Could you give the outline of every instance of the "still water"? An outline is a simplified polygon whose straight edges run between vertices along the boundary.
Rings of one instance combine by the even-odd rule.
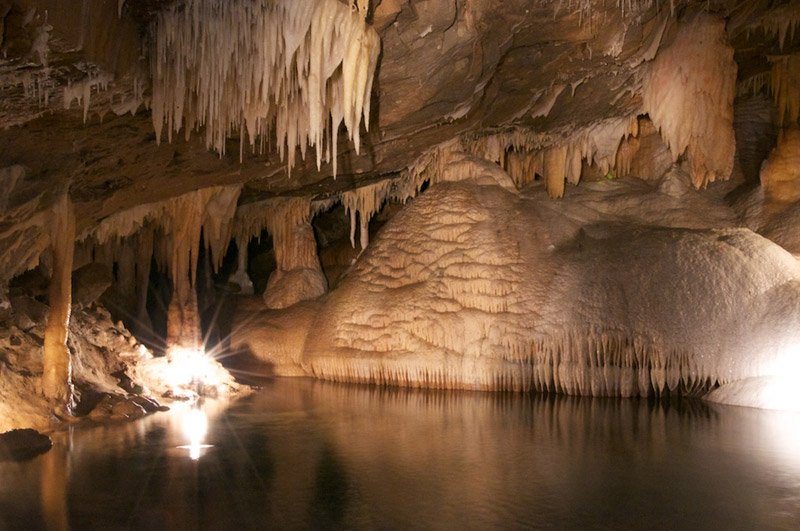
[[[668,405],[640,400],[598,399],[381,389],[298,379],[277,379],[255,394],[230,404],[206,403],[199,408],[184,406],[132,423],[77,428],[54,435],[54,450],[27,463],[0,463],[0,529],[223,529],[682,529],[800,529],[800,419],[799,415],[684,401]]]

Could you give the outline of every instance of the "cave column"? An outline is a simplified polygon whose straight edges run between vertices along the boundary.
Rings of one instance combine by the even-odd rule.
[[[216,261],[216,268],[220,265],[231,236],[232,223],[242,185],[209,187],[174,198],[169,204],[169,234],[171,249],[169,264],[173,287],[172,298],[168,309],[167,324],[167,355],[178,349],[203,350],[201,322],[199,314],[196,280],[200,241],[203,233],[209,251]]]
[[[236,271],[230,278],[230,282],[237,284],[240,288],[240,293],[251,295],[254,293],[254,287],[247,271],[248,261],[248,244],[244,238],[238,239],[236,240],[238,255],[238,266]]]
[[[42,391],[45,396],[58,402],[69,413],[72,403],[71,362],[67,341],[71,307],[71,281],[75,236],[75,219],[72,203],[65,193],[53,207],[50,223],[51,243],[53,254],[53,265],[49,288],[49,310],[44,342]]]
[[[207,199],[203,201],[202,190],[173,199],[170,204],[170,232],[169,236],[171,245],[170,272],[172,283],[172,297],[168,308],[166,349],[168,355],[180,349],[198,350],[202,348],[202,335],[195,286],[195,281],[203,214]]]
[[[137,236],[136,261],[136,319],[135,321],[137,329],[140,333],[144,331],[152,332],[152,324],[147,309],[147,300],[150,277],[150,272],[153,249],[154,232],[152,227],[149,226],[142,229]]]

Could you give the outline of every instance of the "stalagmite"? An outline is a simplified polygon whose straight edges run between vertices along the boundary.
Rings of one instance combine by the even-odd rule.
[[[686,150],[689,160],[692,183],[698,188],[718,179],[727,180],[731,174],[734,160],[735,142],[733,127],[733,104],[736,88],[737,66],[733,59],[734,50],[727,42],[724,19],[702,11],[689,20],[683,20],[673,41],[668,47],[660,49],[643,79],[643,107],[661,133],[676,161]]]
[[[71,281],[75,236],[75,219],[72,203],[66,193],[58,199],[51,212],[50,236],[53,253],[53,260],[49,291],[49,311],[44,340],[42,389],[45,396],[57,403],[57,409],[69,413],[72,406],[71,357],[66,343],[71,311]]]
[[[321,269],[316,247],[316,242],[310,220],[310,200],[306,198],[278,198],[270,201],[270,208],[265,212],[267,229],[272,236],[277,268],[270,276],[264,296],[267,307],[273,309],[285,308],[301,301],[315,298],[327,292],[327,281]]]
[[[165,126],[168,138],[184,128],[187,133],[204,125],[206,145],[223,154],[227,138],[238,133],[243,144],[246,134],[254,152],[274,130],[281,158],[285,155],[290,169],[295,164],[295,152],[298,147],[304,158],[307,146],[315,148],[318,169],[325,153],[331,153],[335,172],[337,147],[336,134],[343,121],[357,152],[360,148],[360,124],[369,129],[370,96],[380,45],[378,34],[365,22],[367,1],[348,6],[336,0],[318,0],[299,2],[291,0],[189,0],[180,5],[161,11],[154,24],[151,65],[153,83],[152,116],[158,141]]]
[[[760,176],[761,185],[768,200],[786,204],[800,200],[800,129],[794,128],[782,132],[777,146],[763,163],[761,167]]]

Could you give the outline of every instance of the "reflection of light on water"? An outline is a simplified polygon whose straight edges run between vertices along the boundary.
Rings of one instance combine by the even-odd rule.
[[[189,444],[180,446],[178,448],[189,449],[189,455],[192,460],[197,460],[201,455],[202,449],[211,447],[212,445],[202,444],[206,435],[208,426],[208,420],[206,414],[201,409],[191,408],[183,415],[182,422],[183,434],[188,440]]]

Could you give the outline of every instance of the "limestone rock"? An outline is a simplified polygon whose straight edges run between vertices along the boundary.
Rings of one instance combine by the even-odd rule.
[[[48,306],[32,297],[25,295],[11,296],[11,304],[15,311],[14,324],[22,330],[27,331],[37,327],[42,327],[47,323]]]
[[[263,298],[267,308],[272,309],[278,309],[287,308],[299,302],[316,298],[324,294],[327,290],[327,280],[320,269],[302,268],[297,268],[289,271],[275,270],[270,277]]]
[[[316,314],[323,303],[319,300],[299,302],[283,310],[264,310],[262,302],[256,298],[241,298],[233,319],[230,349],[239,355],[248,354],[262,365],[259,371],[262,376],[301,376],[306,374],[301,365],[302,356],[306,337]]]
[[[112,282],[111,272],[107,266],[96,262],[92,262],[72,272],[72,300],[74,305],[87,306],[98,300],[103,293],[111,286]]]
[[[133,420],[144,416],[148,413],[143,406],[133,399],[119,395],[111,394],[106,394],[89,414],[89,418],[95,421],[101,421],[109,419],[128,419]]]

